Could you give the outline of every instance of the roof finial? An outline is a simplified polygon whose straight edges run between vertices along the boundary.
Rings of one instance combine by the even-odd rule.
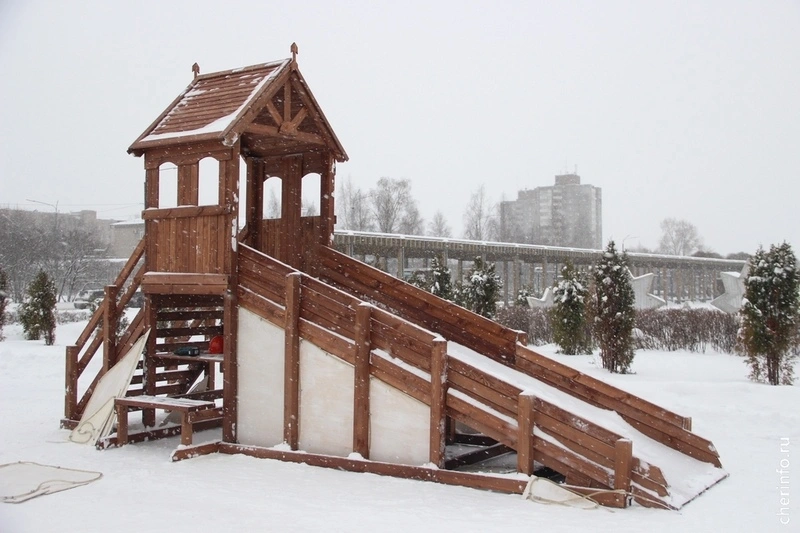
[[[294,41],[291,45],[290,50],[292,54],[292,61],[296,63],[296,56],[298,53],[298,47],[297,45]]]
[[[199,66],[197,62],[195,62],[192,66],[192,71],[194,75],[195,79],[199,74],[200,70]]]

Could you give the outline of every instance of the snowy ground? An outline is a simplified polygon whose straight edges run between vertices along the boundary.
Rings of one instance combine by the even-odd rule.
[[[715,442],[729,477],[678,512],[645,509],[637,506],[624,510],[583,510],[538,504],[510,495],[235,456],[212,455],[172,464],[168,455],[179,443],[179,437],[103,451],[67,442],[67,431],[57,428],[63,409],[64,346],[76,339],[84,323],[59,326],[56,347],[24,341],[17,326],[6,327],[7,340],[0,343],[0,413],[2,417],[0,464],[27,461],[102,472],[104,477],[96,483],[17,504],[0,504],[0,532],[98,531],[377,531],[515,531],[714,532],[800,531],[800,386],[774,387],[747,382],[747,370],[740,358],[730,355],[653,352],[637,352],[633,375],[612,376],[597,368],[591,356],[553,357],[684,415],[693,416],[694,431]],[[199,433],[194,442],[217,439],[218,431]],[[781,525],[780,508],[788,508],[790,523]],[[549,345],[538,350],[551,355],[555,348]],[[789,503],[781,504],[780,487]]]

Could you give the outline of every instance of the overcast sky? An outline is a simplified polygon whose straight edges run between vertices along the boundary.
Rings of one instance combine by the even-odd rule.
[[[514,199],[518,190],[553,184],[554,175],[577,169],[582,181],[603,188],[603,239],[626,240],[626,247],[657,245],[660,221],[669,216],[694,222],[708,247],[724,255],[786,240],[800,248],[800,4],[797,0],[678,2],[672,1],[508,2],[416,1],[222,2],[218,1],[54,2],[0,0],[0,205],[53,210],[28,199],[59,205],[59,211],[96,208],[101,217],[126,219],[140,211],[143,194],[143,163],[125,150],[191,80],[194,61],[204,73],[286,58],[292,41],[299,43],[299,67],[350,157],[336,175],[368,190],[382,176],[410,179],[422,213],[428,220],[439,208],[460,237],[463,210],[472,192],[484,183],[493,200]]]

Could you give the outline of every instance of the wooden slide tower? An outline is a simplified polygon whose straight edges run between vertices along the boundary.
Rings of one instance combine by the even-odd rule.
[[[299,70],[294,45],[290,59],[204,75],[194,65],[195,78],[128,149],[145,160],[145,235],[75,345],[67,348],[64,428],[77,424],[98,381],[146,330],[151,330],[145,352],[125,398],[117,400],[120,430],[99,444],[117,445],[181,433],[185,444],[191,443],[193,430],[222,425],[222,440],[177,449],[174,459],[215,452],[232,453],[521,493],[534,472],[557,475],[574,489],[608,505],[625,506],[633,499],[644,505],[677,509],[725,476],[713,444],[691,432],[691,420],[566,367],[529,349],[525,337],[333,250],[335,164],[348,157]],[[264,219],[265,181],[280,179],[280,218]],[[121,334],[117,333],[121,313],[137,290],[144,292],[144,306]],[[303,216],[303,183],[319,183],[319,215]],[[155,428],[157,409],[179,411],[182,425]],[[476,473],[464,467],[506,456],[506,470]],[[128,411],[142,411],[142,426],[127,428]],[[209,338],[223,336],[223,353],[209,353]],[[170,191],[176,205],[165,208],[165,191]],[[177,180],[166,177],[177,166]],[[91,362],[101,352],[102,364]]]

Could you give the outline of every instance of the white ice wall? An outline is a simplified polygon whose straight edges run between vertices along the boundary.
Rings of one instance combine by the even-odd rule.
[[[237,353],[238,367],[237,429],[239,443],[263,446],[273,446],[283,442],[284,360],[284,331],[246,309],[239,308]]]
[[[270,447],[283,442],[284,366],[284,330],[240,307],[238,326],[238,441],[244,444]],[[354,370],[352,366],[305,340],[300,341],[300,400],[299,449],[308,452],[347,457],[353,450]],[[400,464],[421,465],[429,461],[429,407],[373,377],[370,382],[370,459]]]
[[[373,377],[370,381],[370,459],[398,464],[421,465],[429,462],[429,430],[430,408],[425,404]]]
[[[300,404],[299,449],[313,453],[319,453],[346,457],[352,452],[354,390],[354,369],[351,365],[325,352],[315,345],[305,340],[300,341]]]

